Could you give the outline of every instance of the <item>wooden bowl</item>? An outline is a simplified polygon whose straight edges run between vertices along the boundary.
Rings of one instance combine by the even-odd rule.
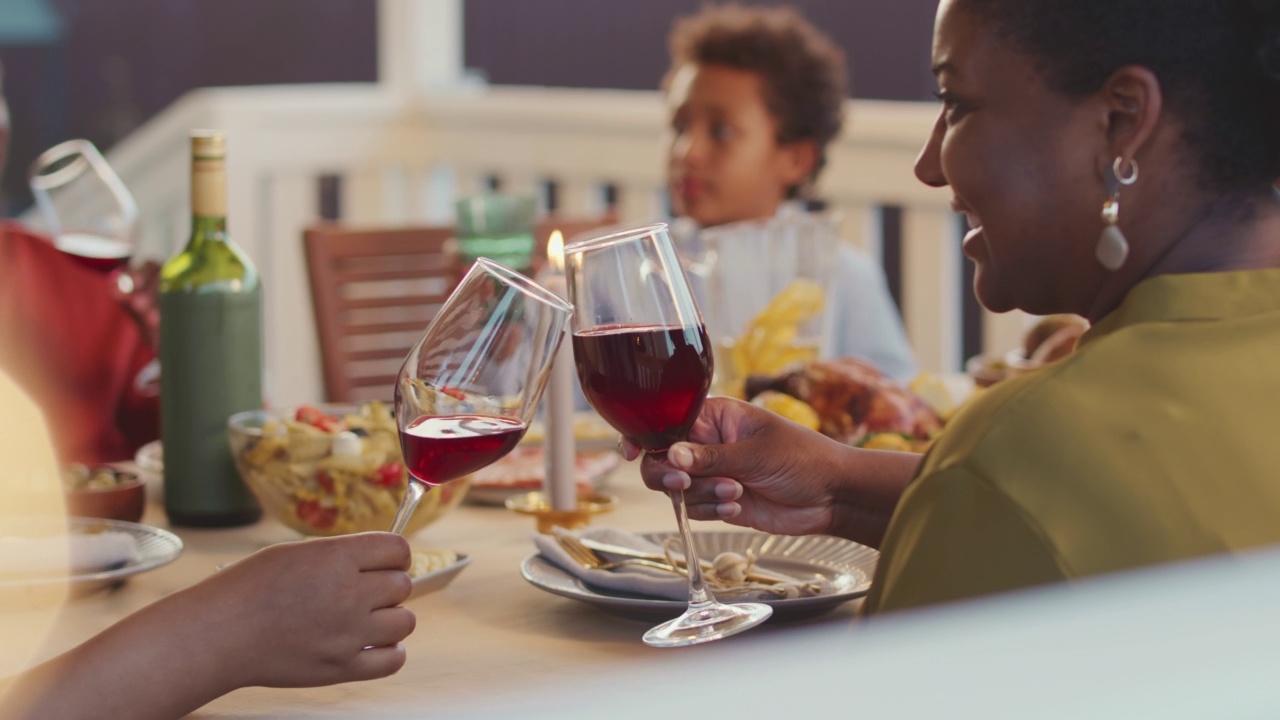
[[[71,516],[120,520],[131,522],[140,522],[145,508],[145,483],[132,473],[120,471],[117,474],[120,482],[112,487],[89,489],[66,490],[65,495],[68,512]]]

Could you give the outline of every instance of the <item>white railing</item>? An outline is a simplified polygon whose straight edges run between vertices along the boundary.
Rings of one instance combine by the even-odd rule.
[[[265,284],[267,364],[272,402],[282,406],[321,398],[319,356],[302,251],[302,229],[319,218],[319,178],[340,176],[342,221],[353,224],[448,223],[454,196],[478,191],[489,176],[500,177],[504,189],[539,192],[545,180],[555,180],[560,213],[583,216],[604,210],[604,186],[616,188],[617,210],[622,221],[645,221],[661,215],[663,109],[657,93],[529,88],[465,88],[412,97],[371,86],[293,86],[198,90],[187,95],[112,150],[108,158],[137,197],[142,215],[139,255],[161,257],[173,253],[184,240],[189,226],[187,136],[193,127],[216,127],[228,133],[229,221],[232,234],[258,264]],[[877,256],[880,248],[879,207],[903,207],[901,239],[903,314],[923,369],[952,372],[960,362],[961,303],[959,229],[945,190],[926,188],[911,175],[914,159],[936,116],[931,104],[854,101],[844,135],[834,146],[822,191],[843,214],[847,238]],[[989,316],[984,323],[986,347],[1001,351],[1016,344],[1024,321],[1018,317]]]

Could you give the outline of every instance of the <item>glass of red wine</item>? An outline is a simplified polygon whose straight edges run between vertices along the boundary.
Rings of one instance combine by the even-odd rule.
[[[58,144],[42,153],[31,166],[28,181],[42,219],[56,247],[81,264],[108,274],[127,266],[132,256],[138,211],[134,198],[95,146],[87,140],[75,139]]]
[[[573,306],[523,275],[483,257],[475,262],[431,321],[424,334],[409,353],[399,373],[394,390],[395,409],[403,457],[411,478],[390,531],[401,534],[427,488],[463,477],[496,461],[512,450],[522,438],[537,409],[555,354],[568,328]]]
[[[573,345],[576,368],[584,394],[595,410],[610,424],[647,453],[663,457],[671,445],[686,438],[704,403],[711,381],[713,365],[711,347],[702,320],[664,223],[574,243],[565,248],[569,297],[574,306]],[[771,607],[757,603],[720,604],[705,584],[689,528],[683,492],[671,492],[688,571],[689,605],[684,615],[648,630],[643,642],[656,647],[685,646],[723,638],[758,625],[771,615]]]

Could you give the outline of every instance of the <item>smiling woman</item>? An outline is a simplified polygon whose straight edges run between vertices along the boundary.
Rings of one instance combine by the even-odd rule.
[[[1271,180],[1280,175],[1280,100],[1275,81],[1263,71],[1259,13],[1248,1],[1211,4],[1179,3],[1152,14],[1144,3],[1112,2],[1104,24],[1075,4],[1031,9],[1038,4],[995,0],[964,0],[942,4],[934,46],[934,65],[944,109],[915,170],[926,184],[951,186],[957,210],[966,214],[972,227],[964,251],[978,263],[978,297],[996,311],[1019,307],[1032,313],[1073,312],[1097,319],[1114,308],[1134,281],[1153,274],[1209,269],[1240,254],[1216,241],[1175,237],[1177,226],[1195,225],[1194,215],[1210,208],[1219,219],[1269,194]],[[1122,195],[1119,223],[1126,237],[1141,238],[1153,231],[1158,238],[1132,246],[1133,254],[1116,273],[1097,262],[1097,244],[1076,239],[1099,240],[1099,210],[1108,197]],[[1139,157],[1148,181],[1119,193],[1121,180],[1136,174]],[[1250,21],[1250,40],[1231,24]],[[1187,52],[1192,47],[1205,47],[1204,55]]]
[[[934,45],[934,67],[943,106],[933,136],[919,157],[915,171],[922,181],[933,186],[951,186],[956,211],[965,214],[971,229],[964,239],[964,251],[977,265],[975,289],[981,303],[998,313],[1020,307],[1039,315],[1060,311],[1051,307],[1062,302],[1060,293],[1082,291],[1078,276],[1063,289],[1028,268],[1050,268],[1057,262],[1099,276],[1089,246],[1064,242],[1097,221],[1091,196],[1100,190],[1088,157],[1079,151],[1091,140],[1087,115],[1092,111],[1047,88],[1035,66],[993,32],[981,32],[977,17],[944,6],[948,21],[939,23]]]
[[[1280,171],[1280,10],[1262,0],[1194,0],[1157,4],[1141,0],[941,0],[932,55],[943,107],[915,167],[922,182],[949,189],[971,225],[964,250],[977,264],[976,292],[989,309],[1081,314],[1094,322],[1074,355],[990,389],[953,419],[924,460],[834,445],[748,406],[716,398],[707,403],[688,444],[672,446],[666,463],[645,460],[645,478],[654,489],[688,486],[689,514],[786,534],[831,533],[879,546],[883,553],[864,609],[872,614],[1280,542],[1280,456],[1270,424],[1280,382],[1280,202],[1272,183]]]

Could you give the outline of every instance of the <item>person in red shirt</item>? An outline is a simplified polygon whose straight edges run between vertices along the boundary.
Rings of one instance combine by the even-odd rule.
[[[158,371],[153,330],[158,317],[154,311],[154,263],[127,275],[101,273],[84,266],[57,249],[48,238],[36,234],[13,221],[0,221],[0,371],[10,376],[43,410],[60,462],[98,463],[131,459],[139,446],[159,436]],[[0,170],[7,150],[8,116],[0,93]]]

